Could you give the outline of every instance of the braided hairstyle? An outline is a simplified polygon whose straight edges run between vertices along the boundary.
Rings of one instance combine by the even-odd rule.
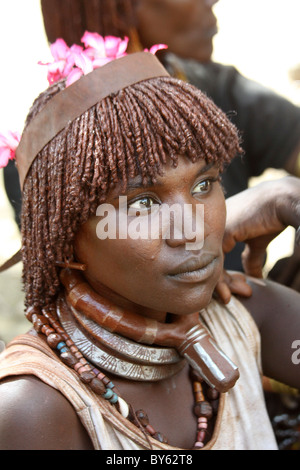
[[[203,158],[208,162],[215,162],[222,169],[240,151],[238,135],[235,128],[223,113],[201,92],[191,85],[170,77],[163,77],[137,83],[107,97],[72,122],[45,146],[33,162],[24,184],[22,216],[23,262],[23,276],[26,307],[33,306],[39,308],[49,305],[54,301],[60,289],[59,270],[55,262],[73,258],[72,244],[76,233],[80,226],[96,213],[97,206],[104,201],[109,190],[114,184],[125,190],[128,178],[141,175],[144,183],[155,182],[157,175],[162,174],[164,164],[169,158],[176,164],[179,155],[185,154],[192,162]],[[62,81],[53,85],[34,102],[27,119],[26,125],[53,96],[66,86]]]

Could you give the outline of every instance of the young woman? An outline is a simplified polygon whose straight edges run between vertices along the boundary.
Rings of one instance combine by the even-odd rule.
[[[300,334],[299,294],[271,283],[252,283],[252,298],[241,301],[233,297],[226,306],[212,297],[223,268],[222,244],[226,214],[225,202],[219,173],[241,149],[235,128],[212,102],[193,86],[170,77],[151,53],[137,53],[119,59],[91,72],[66,88],[66,79],[54,84],[36,100],[30,112],[17,153],[17,162],[23,194],[22,232],[26,314],[35,329],[11,342],[0,358],[0,448],[8,449],[276,449],[276,444],[265,407],[261,383],[262,373],[295,387],[300,386],[296,363],[292,361],[295,343]],[[173,208],[166,223],[161,221],[164,208]],[[185,228],[189,220],[193,229],[187,234]]]

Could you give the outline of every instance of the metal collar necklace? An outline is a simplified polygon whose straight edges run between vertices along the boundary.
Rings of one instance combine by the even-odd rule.
[[[161,347],[156,347],[140,344],[121,336],[110,332],[94,321],[88,318],[84,315],[84,311],[80,312],[73,307],[62,297],[57,301],[57,315],[62,326],[81,352],[91,363],[107,372],[130,380],[141,381],[157,381],[165,379],[172,376],[180,371],[187,362],[173,348]]]

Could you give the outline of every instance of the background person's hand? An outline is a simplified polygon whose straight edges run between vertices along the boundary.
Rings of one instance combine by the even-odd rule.
[[[232,294],[239,295],[243,297],[250,297],[252,294],[252,289],[248,283],[245,275],[239,272],[222,270],[223,272],[215,288],[214,294],[225,304],[229,303]]]
[[[252,188],[250,188],[226,200],[227,210],[227,219],[223,245],[224,254],[230,252],[238,241],[247,244],[242,256],[243,266],[246,274],[255,277],[262,277],[262,272],[266,254],[267,247],[272,240],[288,226],[294,226],[297,230],[300,225],[300,178],[288,176],[277,180],[264,182]],[[297,242],[299,243],[299,232],[297,232]]]

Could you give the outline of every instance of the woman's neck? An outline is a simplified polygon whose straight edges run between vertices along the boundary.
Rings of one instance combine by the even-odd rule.
[[[118,307],[129,311],[135,314],[158,321],[162,323],[165,323],[167,316],[167,312],[155,310],[142,305],[137,304],[129,300],[115,292],[108,287],[88,277],[84,276],[91,287],[97,293],[102,297],[108,300]]]
[[[205,377],[207,383],[221,392],[225,392],[234,385],[239,375],[237,367],[225,356],[200,320],[198,313],[193,314],[176,316],[170,324],[160,322],[154,319],[145,317],[119,307],[106,298],[101,298],[100,294],[92,289],[91,285],[78,273],[73,273],[69,270],[62,270],[61,278],[66,290],[66,299],[75,310],[83,311],[87,317],[111,332],[117,333],[138,343],[153,344],[175,348],[192,366],[200,376]]]

